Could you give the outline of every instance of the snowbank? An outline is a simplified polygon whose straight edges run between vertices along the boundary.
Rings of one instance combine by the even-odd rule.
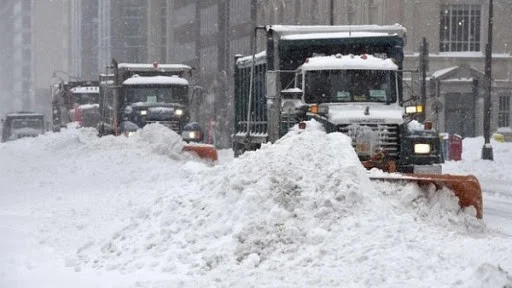
[[[139,271],[161,272],[169,275],[170,283],[183,282],[191,287],[206,286],[214,282],[220,287],[236,287],[248,285],[297,287],[302,285],[319,287],[370,286],[392,287],[397,285],[420,286],[424,283],[453,284],[450,270],[463,268],[455,260],[466,254],[470,244],[463,243],[474,233],[480,237],[486,233],[481,223],[461,211],[452,193],[448,191],[424,195],[416,185],[409,184],[401,191],[396,185],[381,189],[390,183],[378,186],[381,190],[374,189],[352,148],[350,139],[342,134],[326,134],[311,122],[307,131],[294,130],[274,145],[264,145],[261,150],[247,153],[230,163],[210,169],[200,169],[187,178],[187,184],[172,192],[154,199],[153,203],[133,216],[128,224],[103,241],[79,251],[75,269],[89,268],[130,274]],[[480,262],[480,252],[468,257],[473,261]],[[447,242],[448,249],[437,244]],[[423,260],[435,257],[434,263]]]
[[[482,160],[481,157],[482,148],[484,145],[484,137],[477,137],[475,138],[463,138],[463,144],[462,161],[448,161],[444,166],[445,170],[450,173],[463,174],[478,174],[481,181],[485,181],[487,179],[509,179],[510,172],[512,168],[512,162],[510,157],[512,154],[512,143],[508,142],[503,143],[497,142],[491,139],[491,144],[493,148],[494,161]]]
[[[451,191],[433,192],[432,188],[425,193],[415,184],[370,182],[353,149],[349,138],[339,133],[325,134],[315,122],[310,122],[306,131],[294,130],[274,144],[212,167],[178,154],[182,143],[176,134],[158,125],[151,125],[130,137],[96,137],[93,129],[69,129],[35,138],[0,144],[1,183],[5,183],[0,194],[0,220],[8,225],[0,229],[6,240],[0,242],[0,286],[43,287],[71,287],[85,282],[90,287],[464,287],[500,285],[509,281],[508,271],[512,271],[512,237],[487,229],[485,225],[460,209]],[[59,277],[62,270],[75,273],[67,281]],[[53,281],[47,279],[52,272]]]

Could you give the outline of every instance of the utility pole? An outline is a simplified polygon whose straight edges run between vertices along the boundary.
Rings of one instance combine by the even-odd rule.
[[[429,54],[428,43],[425,36],[424,38],[423,36],[422,41],[420,53],[420,60],[421,82],[421,97],[420,101],[422,106],[423,106],[423,112],[421,113],[419,121],[421,122],[425,122],[426,118],[426,110],[425,112],[426,104],[426,80],[427,72],[429,68],[428,66],[429,62]]]
[[[491,102],[492,80],[492,45],[493,23],[493,0],[489,0],[488,40],[486,47],[485,62],[485,68],[486,92],[484,102],[484,138],[485,142],[482,148],[482,160],[493,160],[493,151],[492,147],[490,143],[490,126]]]

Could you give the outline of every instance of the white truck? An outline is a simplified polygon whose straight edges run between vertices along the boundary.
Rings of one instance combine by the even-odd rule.
[[[399,172],[403,174],[386,174],[369,178],[390,181],[412,181],[420,184],[431,183],[437,187],[444,186],[453,190],[462,207],[473,206],[476,210],[476,218],[483,218],[482,192],[478,180],[473,176],[440,175],[443,158],[439,134],[425,125],[411,125],[415,115],[422,111],[423,107],[412,102],[404,101],[402,75],[403,54],[406,38],[406,30],[402,25],[381,26],[373,25],[351,26],[291,26],[273,25],[258,28],[266,31],[267,51],[243,57],[237,59],[235,70],[235,132],[233,136],[233,149],[236,156],[248,150],[258,149],[263,143],[276,141],[286,133],[292,125],[305,126],[307,120],[314,119],[322,124],[327,132],[341,132],[350,136],[354,147],[365,168],[380,168],[386,172]]]
[[[262,143],[275,141],[287,132],[290,127],[304,120],[314,119],[323,124],[327,132],[342,132],[352,137],[355,150],[363,162],[378,157],[380,162],[393,166],[395,171],[411,173],[425,172],[440,173],[443,160],[439,138],[435,130],[411,129],[407,124],[422,107],[415,105],[406,106],[403,97],[402,68],[406,29],[400,25],[382,26],[373,25],[351,26],[288,26],[275,25],[266,27],[267,51],[236,60],[235,79],[235,132],[232,146],[236,155],[240,155],[243,151],[257,149]],[[248,97],[250,89],[253,97]]]
[[[99,104],[99,85],[98,81],[70,81],[68,82],[61,82],[51,87],[52,95],[52,107],[53,131],[57,132],[71,122],[77,122],[82,127],[96,127],[100,119]]]

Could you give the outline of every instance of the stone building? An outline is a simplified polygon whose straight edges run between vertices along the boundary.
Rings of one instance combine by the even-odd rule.
[[[132,0],[128,1],[120,0],[70,0],[71,50],[70,65],[69,70],[71,75],[84,79],[96,79],[99,73],[104,73],[107,65],[111,65],[111,59],[115,57],[118,62],[149,63],[156,61],[163,63],[167,61],[167,42],[168,0]]]
[[[232,79],[232,59],[235,54],[249,55],[253,25],[283,24],[318,25],[351,25],[372,24],[387,25],[399,23],[408,29],[408,38],[405,53],[405,69],[412,70],[419,68],[419,52],[423,36],[429,44],[429,68],[427,80],[427,116],[441,132],[457,133],[465,137],[483,135],[484,54],[487,37],[488,0],[439,0],[425,1],[403,0],[214,0],[195,1],[171,0],[170,47],[173,52],[171,57],[173,61],[190,63],[205,75],[211,75],[224,71]],[[512,28],[512,1],[494,0],[494,13],[491,131],[512,127],[510,104],[512,96]],[[420,94],[419,73],[412,73],[404,76],[410,88],[403,92],[408,96]],[[206,76],[201,78],[206,88],[217,81],[217,77]],[[230,28],[233,16],[243,19],[237,29]],[[434,102],[443,104],[445,110],[436,114],[432,108]],[[231,98],[215,95],[223,99],[222,106],[227,107]],[[264,49],[264,39],[258,39],[258,51]],[[231,86],[226,93],[232,93]]]
[[[65,0],[43,0],[39,1],[23,0],[5,0],[0,11],[0,21],[2,40],[0,40],[0,59],[2,63],[0,70],[0,98],[2,102],[0,106],[0,113],[4,113],[22,110],[32,110],[45,113],[49,116],[50,110],[50,100],[49,89],[53,71],[59,71],[66,70],[68,63],[68,37],[69,33],[68,16],[68,6]]]
[[[194,68],[194,84],[200,87],[204,91],[201,110],[196,113],[196,119],[204,126],[212,127],[216,146],[224,148],[231,147],[231,137],[233,122],[233,99],[232,80],[235,54],[249,54],[251,50],[251,43],[256,14],[255,5],[255,0],[176,0],[171,2],[169,30],[169,49],[171,62],[187,64]]]
[[[441,132],[457,133],[465,137],[483,135],[484,60],[485,48],[487,41],[489,2],[481,0],[442,0],[424,1],[402,0],[347,0],[299,1],[287,0],[277,1],[259,0],[258,6],[257,24],[269,24],[273,23],[286,24],[323,25],[350,25],[371,24],[388,25],[399,23],[407,28],[408,39],[405,51],[405,69],[412,70],[419,68],[419,52],[423,36],[429,44],[429,68],[427,80],[427,100],[426,111],[428,119],[434,122]],[[512,28],[512,2],[494,0],[494,17],[492,66],[491,131],[506,130],[512,128],[510,103],[512,96]],[[420,96],[419,73],[413,73],[405,76],[411,88],[403,92],[409,95]],[[440,101],[445,109],[440,114],[433,111],[433,103]]]

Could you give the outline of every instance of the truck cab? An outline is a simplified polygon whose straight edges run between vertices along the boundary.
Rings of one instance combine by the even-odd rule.
[[[5,119],[2,119],[2,142],[14,140],[26,137],[35,137],[44,133],[45,131],[45,125],[44,114],[25,111],[21,111],[23,112],[10,113],[6,115]]]
[[[441,163],[439,138],[434,131],[427,129],[418,129],[419,125],[407,125],[418,112],[418,105],[404,105],[398,99],[402,99],[399,70],[393,59],[381,55],[377,57],[373,55],[345,55],[338,54],[334,55],[309,57],[298,68],[295,77],[294,93],[282,93],[282,119],[314,119],[322,123],[328,132],[340,132],[351,136],[356,153],[362,161],[371,159],[377,151],[384,153],[395,162],[400,171],[413,173],[415,169],[426,169],[425,165],[437,164]],[[440,167],[431,166],[431,172],[439,172]]]
[[[92,86],[82,86],[74,87],[70,89],[71,96],[73,100],[73,105],[70,111],[70,118],[76,121],[78,121],[80,126],[85,127],[92,127],[96,128],[99,121],[100,116],[99,109],[99,86],[96,85]]]
[[[185,76],[191,72],[191,67],[179,64],[162,64],[156,63],[150,64],[118,63],[114,61],[110,80],[102,81],[100,88],[101,99],[100,108],[102,119],[99,127],[100,135],[112,134],[117,135],[123,134],[128,136],[148,124],[159,123],[181,135],[185,141],[202,142],[203,138],[203,132],[197,123],[190,122],[190,98],[189,83]]]
[[[266,50],[256,54],[255,46],[252,56],[236,57],[234,78],[235,88],[235,131],[233,135],[233,149],[236,157],[245,151],[259,149],[263,143],[274,142],[287,133],[290,127],[306,120],[313,119],[321,123],[327,132],[341,132],[351,137],[358,156],[363,161],[373,161],[377,155],[385,155],[387,163],[393,163],[396,171],[409,173],[420,172],[440,173],[443,159],[438,134],[430,129],[411,129],[410,123],[422,108],[405,100],[403,94],[403,48],[406,44],[406,28],[397,24],[382,26],[377,25],[331,26],[276,25],[265,26]]]
[[[70,81],[68,82],[61,82],[51,87],[52,93],[52,115],[53,131],[57,132],[71,122],[78,122],[81,127],[96,127],[98,123],[100,114],[99,111],[99,85],[98,81]]]

